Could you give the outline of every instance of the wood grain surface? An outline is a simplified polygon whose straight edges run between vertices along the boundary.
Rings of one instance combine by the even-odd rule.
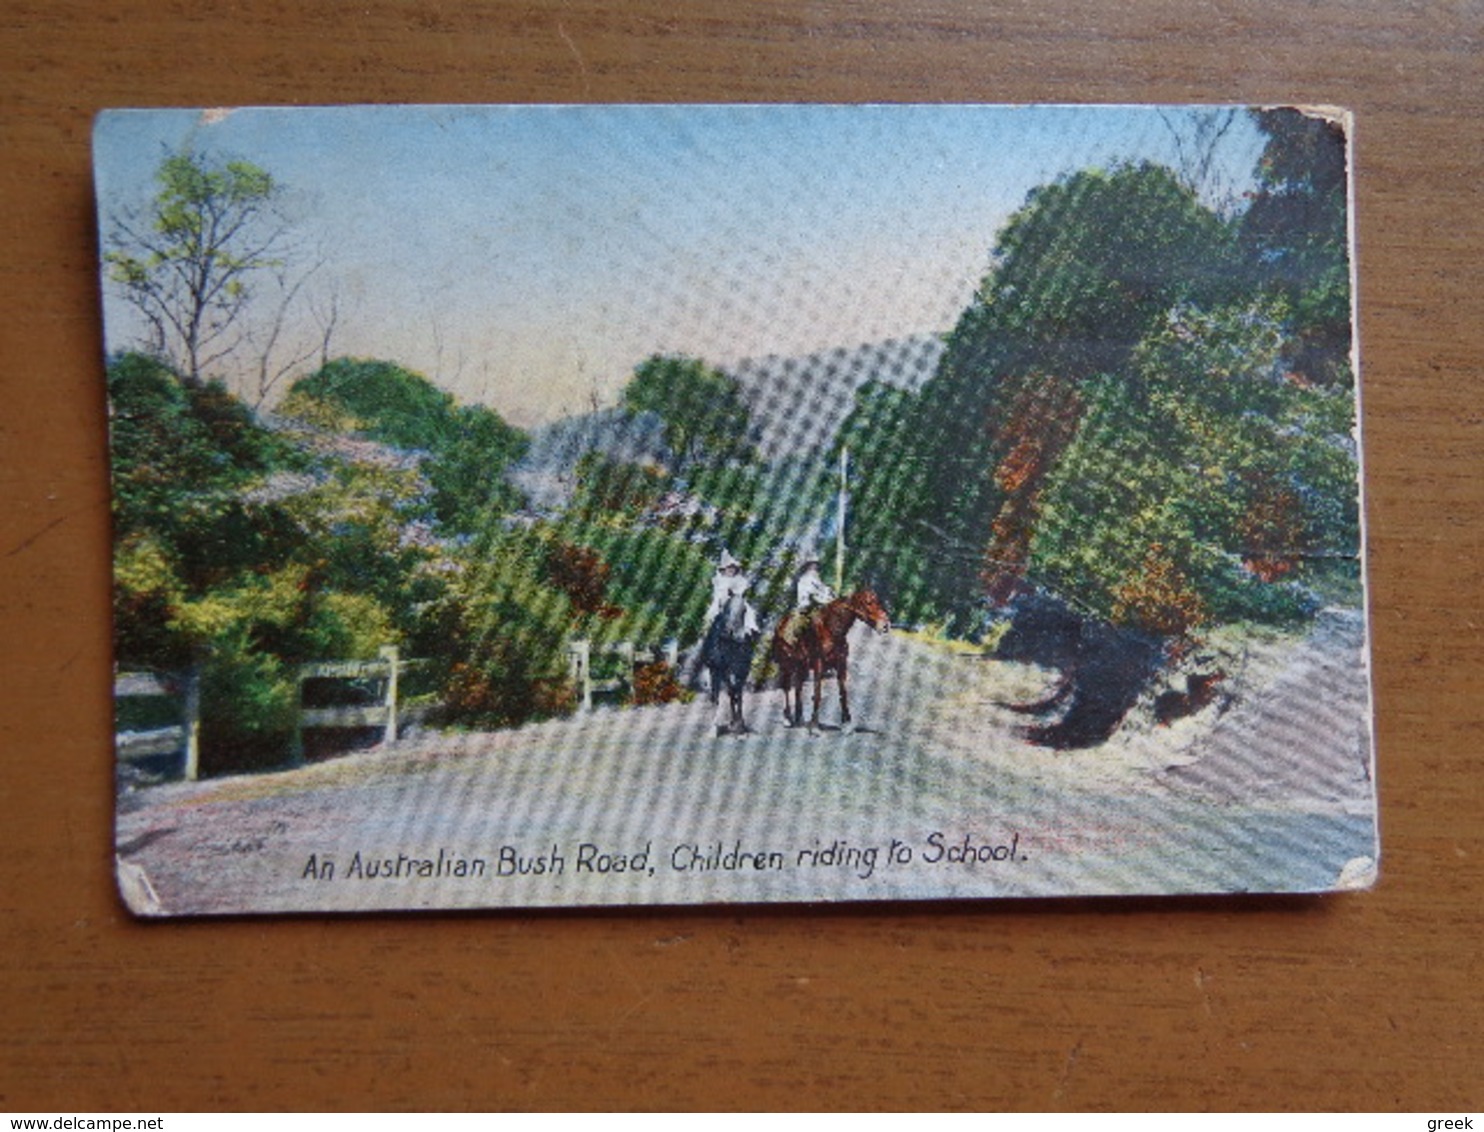
[[[284,0],[0,0],[0,689],[0,1110],[671,1108],[1478,1109],[1484,1104],[1484,841],[1484,696],[1480,696],[1484,237],[1480,158],[1484,151],[1484,6],[1474,0],[1416,3],[1088,0],[1083,3],[881,0],[870,3],[491,2],[303,3]],[[1383,835],[1382,881],[1374,892],[1325,898],[315,918],[148,924],[128,918],[112,890],[108,518],[89,131],[98,108],[140,105],[687,100],[692,101],[1201,101],[1341,104],[1355,109],[1363,382]]]

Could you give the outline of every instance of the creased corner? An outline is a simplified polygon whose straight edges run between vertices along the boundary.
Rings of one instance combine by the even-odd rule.
[[[1347,861],[1338,874],[1333,886],[1335,891],[1360,891],[1373,889],[1379,878],[1379,872],[1376,860],[1369,856],[1358,856]]]
[[[123,902],[133,915],[141,917],[160,917],[168,914],[145,870],[137,864],[126,861],[116,855],[115,860],[118,889]]]

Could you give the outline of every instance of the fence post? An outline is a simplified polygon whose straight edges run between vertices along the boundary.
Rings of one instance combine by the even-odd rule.
[[[636,659],[636,646],[633,640],[619,642],[617,649],[622,665],[623,677],[628,686],[628,690],[631,696],[634,683],[634,671]]]
[[[202,665],[198,657],[185,672],[185,682],[182,727],[184,734],[184,778],[188,781],[196,781],[199,776],[200,736],[200,696]]]
[[[397,646],[382,646],[378,651],[379,656],[387,661],[389,668],[385,705],[387,714],[383,739],[384,743],[395,743],[398,735],[398,690],[399,668],[399,650]]]
[[[592,711],[592,693],[590,669],[590,642],[586,640],[575,640],[569,643],[570,669],[573,682],[580,689],[582,708],[586,711]]]
[[[289,766],[298,766],[304,762],[303,721],[304,706],[303,702],[304,672],[305,666],[301,665],[295,668],[294,717],[294,728],[291,742]]]

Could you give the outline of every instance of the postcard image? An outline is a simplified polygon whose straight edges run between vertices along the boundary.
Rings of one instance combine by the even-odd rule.
[[[100,115],[94,132],[113,510],[115,861],[122,900],[147,917],[260,913],[1340,891],[1371,886],[1379,864],[1364,569],[1348,114],[1298,107],[674,105],[117,110]]]

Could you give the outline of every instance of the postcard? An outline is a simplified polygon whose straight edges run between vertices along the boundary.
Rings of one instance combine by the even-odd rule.
[[[1363,544],[1349,115],[1320,108],[1231,106],[608,105],[122,110],[101,114],[94,133],[114,533],[116,868],[124,903],[144,916],[1339,891],[1375,883],[1378,845]]]

